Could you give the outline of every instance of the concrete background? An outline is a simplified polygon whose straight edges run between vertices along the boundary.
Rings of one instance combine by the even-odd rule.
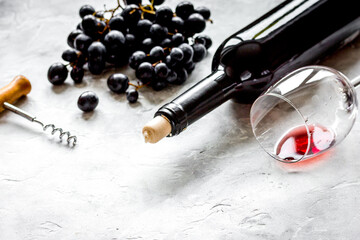
[[[166,139],[155,145],[144,144],[140,131],[143,126],[160,106],[179,94],[209,73],[212,55],[224,37],[246,25],[281,2],[280,0],[237,0],[231,1],[201,0],[193,1],[196,6],[207,5],[212,11],[213,26],[209,23],[205,32],[213,38],[214,44],[205,60],[198,64],[186,84],[159,92],[144,89],[137,104],[129,106],[124,95],[111,94],[106,85],[106,78],[117,70],[111,69],[98,78],[87,74],[83,84],[74,86],[70,78],[65,86],[53,87],[47,80],[46,75],[49,65],[60,60],[62,51],[67,49],[66,38],[80,20],[77,10],[86,2],[101,10],[105,3],[109,9],[117,3],[113,0],[89,1],[0,0],[0,86],[7,84],[15,75],[23,74],[32,81],[33,91],[16,105],[34,114],[46,122],[54,123],[78,136],[79,145],[74,148],[69,148],[50,135],[43,133],[39,127],[9,112],[0,113],[0,239],[15,240],[75,239],[79,240],[154,239],[358,239],[360,220],[360,161],[360,125],[358,120],[349,136],[321,160],[288,165],[276,162],[263,152],[252,135],[248,115],[250,106],[228,102],[203,118],[177,137]],[[331,56],[321,63],[340,70],[351,78],[360,73],[360,39]],[[84,114],[76,107],[77,97],[86,90],[96,91],[100,99],[100,104],[94,113]],[[166,4],[174,9],[179,0],[167,0]],[[129,69],[121,70],[134,78],[134,72]]]

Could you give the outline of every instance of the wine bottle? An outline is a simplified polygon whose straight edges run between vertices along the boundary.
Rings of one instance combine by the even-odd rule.
[[[179,134],[191,124],[226,101],[230,99],[243,103],[251,103],[266,89],[288,73],[302,66],[314,63],[325,56],[356,38],[360,29],[360,18],[356,1],[350,0],[287,0],[244,28],[228,37],[219,47],[215,53],[212,64],[212,73],[179,96],[159,109],[155,114],[155,118],[144,127],[143,133],[147,142],[156,142],[166,136],[174,136]]]

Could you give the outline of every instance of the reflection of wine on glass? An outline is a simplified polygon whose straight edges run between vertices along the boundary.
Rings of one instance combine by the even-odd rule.
[[[289,74],[272,86],[256,100],[251,109],[250,116],[253,132],[256,138],[264,150],[273,157],[280,161],[290,163],[314,157],[326,151],[340,142],[345,138],[353,126],[357,112],[357,101],[354,86],[358,85],[360,81],[360,77],[350,82],[344,75],[333,69],[320,66],[309,66],[297,70]]]

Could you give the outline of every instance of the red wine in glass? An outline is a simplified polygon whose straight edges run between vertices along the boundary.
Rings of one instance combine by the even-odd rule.
[[[276,146],[276,155],[282,159],[291,161],[295,160],[299,160],[306,155],[307,158],[311,157],[331,147],[334,143],[335,138],[334,134],[331,130],[319,125],[309,125],[308,127],[310,135],[310,140],[307,130],[305,126],[301,126],[293,128],[289,131],[281,138]]]

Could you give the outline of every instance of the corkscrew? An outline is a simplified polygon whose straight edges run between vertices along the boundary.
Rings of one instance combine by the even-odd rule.
[[[31,90],[31,86],[30,82],[26,77],[22,76],[16,76],[14,80],[4,87],[0,89],[0,112],[5,110],[9,110],[26,119],[32,122],[38,123],[42,128],[45,133],[47,129],[51,128],[51,134],[53,135],[58,132],[60,141],[62,141],[64,137],[67,137],[67,143],[70,145],[75,146],[77,141],[77,137],[72,135],[69,131],[65,131],[61,128],[57,128],[54,124],[45,124],[34,116],[19,108],[11,104],[21,97],[27,95]]]

